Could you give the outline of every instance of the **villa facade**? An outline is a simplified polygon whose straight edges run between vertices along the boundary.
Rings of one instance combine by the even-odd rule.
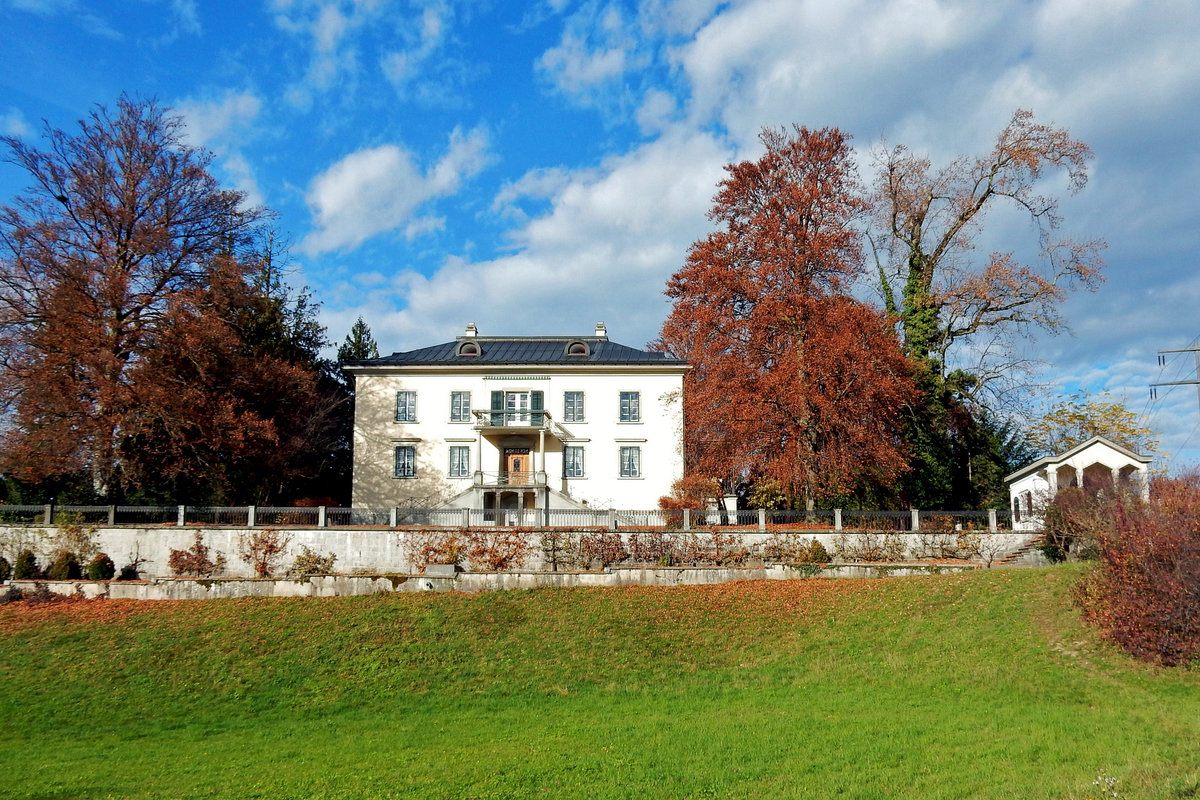
[[[540,511],[553,508],[650,509],[683,473],[682,379],[689,366],[683,360],[611,342],[602,322],[586,336],[491,337],[479,335],[473,323],[454,341],[346,365],[345,370],[355,381],[353,505],[357,507],[431,506],[482,510],[485,520],[510,524],[537,524]]]

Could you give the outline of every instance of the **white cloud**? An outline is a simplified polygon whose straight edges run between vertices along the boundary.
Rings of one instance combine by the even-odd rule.
[[[705,216],[729,152],[708,134],[672,130],[659,140],[603,162],[598,168],[573,171],[537,170],[501,190],[496,204],[506,208],[519,197],[548,197],[551,208],[511,233],[516,254],[480,261],[451,256],[432,277],[408,271],[395,275],[389,291],[372,290],[367,309],[346,314],[368,313],[377,337],[391,349],[405,349],[454,335],[469,318],[491,333],[586,332],[596,320],[608,320],[613,338],[638,347],[656,336],[666,309],[664,282],[681,264],[688,245],[710,228]]]
[[[488,137],[481,128],[465,134],[457,129],[451,134],[446,154],[423,175],[408,150],[393,144],[360,150],[345,157],[324,171],[311,182],[306,197],[317,228],[302,241],[301,248],[310,255],[352,249],[374,236],[403,228],[407,236],[412,237],[436,228],[439,223],[434,218],[414,219],[415,212],[428,201],[456,193],[464,180],[477,174],[488,162]]]
[[[431,57],[444,43],[451,12],[448,5],[442,2],[431,2],[413,20],[405,20],[399,24],[399,32],[407,42],[407,47],[386,53],[381,60],[381,68],[385,77],[398,89],[404,89],[420,77],[420,70]]]
[[[88,33],[105,38],[114,40],[123,38],[122,34],[117,30],[104,18],[81,8],[78,0],[10,0],[12,6],[17,9],[47,17],[56,16],[63,16]]]
[[[223,97],[213,100],[183,100],[173,107],[185,120],[187,138],[191,144],[211,150],[217,157],[221,166],[238,189],[245,192],[247,203],[252,206],[265,205],[265,199],[258,185],[253,168],[242,152],[242,147],[254,132],[253,126],[261,110],[262,104],[258,97],[251,92],[229,90]]]
[[[7,136],[22,137],[28,136],[31,131],[30,127],[26,121],[24,116],[19,109],[12,107],[6,112],[0,113],[0,133]]]
[[[310,107],[314,93],[324,92],[336,86],[345,74],[354,72],[359,62],[358,34],[383,20],[384,4],[377,0],[274,0],[275,21],[280,30],[300,36],[310,41],[312,52],[304,78],[288,87],[284,96],[290,104],[299,108]]]
[[[538,71],[550,81],[557,90],[584,104],[590,104],[632,70],[647,65],[648,57],[639,51],[640,43],[633,28],[624,18],[616,5],[599,8],[588,5],[570,17],[559,44],[547,50],[537,61]]]
[[[244,135],[261,111],[262,103],[256,95],[249,91],[230,91],[217,100],[205,101],[188,99],[177,103],[173,108],[185,118],[188,138],[193,144],[213,149],[227,144]]]

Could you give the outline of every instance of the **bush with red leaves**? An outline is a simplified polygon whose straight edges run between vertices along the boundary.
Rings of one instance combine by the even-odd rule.
[[[1116,504],[1112,531],[1102,531],[1099,540],[1100,566],[1087,577],[1076,592],[1087,619],[1102,628],[1104,635],[1137,658],[1169,666],[1182,664],[1200,658],[1200,474],[1176,479],[1159,479],[1154,483],[1151,503],[1125,502]]]

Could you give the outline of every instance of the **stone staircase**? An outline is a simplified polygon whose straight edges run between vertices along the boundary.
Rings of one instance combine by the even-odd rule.
[[[1025,556],[1047,542],[1044,534],[1038,534],[1016,549],[994,562],[993,566],[998,567],[1013,566],[1022,560]]]

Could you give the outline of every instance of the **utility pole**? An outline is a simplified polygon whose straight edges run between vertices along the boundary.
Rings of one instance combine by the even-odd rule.
[[[1151,384],[1151,399],[1157,399],[1157,386],[1176,386],[1193,385],[1197,386],[1198,396],[1198,403],[1200,403],[1200,347],[1195,344],[1191,347],[1175,349],[1158,350],[1158,362],[1160,367],[1165,366],[1166,362],[1166,354],[1192,352],[1195,359],[1195,378],[1189,380],[1155,383]]]

